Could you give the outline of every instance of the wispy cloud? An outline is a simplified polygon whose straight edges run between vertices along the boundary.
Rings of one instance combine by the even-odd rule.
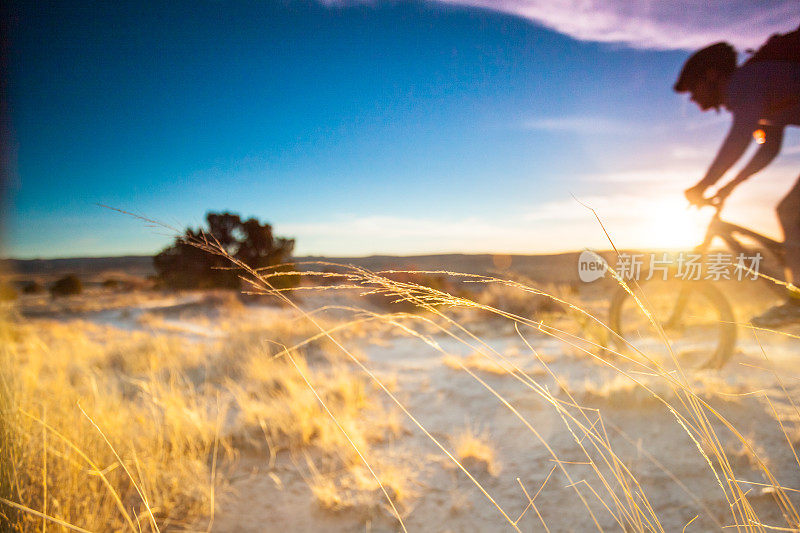
[[[691,181],[695,178],[699,168],[689,165],[673,166],[669,168],[642,168],[630,170],[581,175],[575,180],[583,184],[604,184],[622,190],[647,188],[642,190],[640,194],[652,194],[655,186],[662,186],[668,188],[677,188],[692,185]],[[709,159],[714,154],[706,154]]]
[[[750,0],[675,0],[667,1],[629,0],[439,0],[445,3],[478,7],[518,15],[580,40],[623,43],[636,47],[673,49],[678,48],[690,49],[719,40],[727,40],[740,47],[755,47],[772,33],[792,30],[800,21],[797,0],[756,1]]]
[[[630,133],[633,128],[631,124],[627,124],[621,121],[609,118],[601,117],[567,116],[562,117],[552,117],[532,119],[527,121],[523,124],[523,129],[557,132],[566,132],[582,134],[613,134]]]
[[[599,194],[564,199],[548,202],[538,205],[523,217],[527,222],[562,222],[570,220],[577,221],[590,221],[594,219],[593,209],[604,222],[627,223],[639,221],[646,219],[651,215],[654,209],[664,203],[664,198],[657,197],[644,193],[627,192],[625,193]],[[679,195],[675,194],[677,201],[682,201]],[[675,200],[668,197],[669,201]]]
[[[709,161],[713,154],[709,150],[700,148],[701,147],[686,145],[674,145],[669,148],[669,152],[673,159],[680,161],[697,161],[695,162]]]
[[[773,33],[790,31],[800,23],[800,11],[796,0],[676,0],[664,1],[642,0],[432,0],[439,3],[474,7],[516,15],[580,40],[626,44],[638,48],[673,49],[693,49],[715,41],[727,40],[741,49],[757,46]],[[384,0],[318,0],[326,5],[377,4]]]
[[[451,237],[457,234],[467,235],[477,233],[482,236],[490,234],[491,228],[487,227],[485,222],[475,218],[468,218],[453,220],[445,220],[388,216],[349,216],[340,218],[332,222],[285,224],[281,226],[283,230],[293,234],[301,234],[312,233],[316,235],[334,237],[357,235],[361,237],[379,237],[383,236],[402,237],[429,237],[433,238],[444,237]]]
[[[686,183],[666,182],[664,191],[656,193],[646,183],[605,193],[584,194],[536,203],[524,211],[495,216],[450,218],[403,216],[343,216],[327,222],[300,222],[275,225],[276,233],[297,237],[297,255],[355,256],[375,254],[476,253],[548,253],[587,248],[606,249],[610,246],[605,230],[621,248],[652,247],[687,247],[700,243],[711,212],[691,209],[680,192]],[[782,172],[742,187],[748,189],[737,192],[726,207],[725,217],[773,235],[779,234],[773,208],[789,185]],[[611,175],[608,180],[623,178]],[[659,178],[669,178],[665,172]]]
[[[782,154],[787,155],[796,155],[800,154],[800,144],[789,146],[784,146],[783,151],[782,149]]]
[[[475,217],[445,220],[441,219],[395,216],[346,217],[329,223],[300,223],[275,225],[276,232],[294,236],[298,241],[297,255],[327,255],[414,254],[455,252],[470,253],[537,253],[579,249],[602,241],[602,231],[585,209],[582,220],[562,217],[551,220],[530,220],[522,214],[510,215],[501,219],[494,217]]]

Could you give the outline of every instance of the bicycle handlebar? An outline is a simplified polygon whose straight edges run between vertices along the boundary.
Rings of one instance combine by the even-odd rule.
[[[713,197],[703,198],[702,201],[695,203],[689,205],[694,206],[700,209],[707,206],[714,207],[718,214],[723,207],[725,200],[717,196],[711,196]]]

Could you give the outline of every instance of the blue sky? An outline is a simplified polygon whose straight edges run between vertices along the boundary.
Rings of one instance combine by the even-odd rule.
[[[86,256],[153,253],[171,242],[170,232],[96,205],[103,204],[140,214],[178,228],[200,225],[206,212],[228,210],[270,222],[278,234],[297,238],[296,254],[350,255],[455,252],[537,253],[609,246],[593,215],[575,199],[596,208],[620,246],[678,246],[691,242],[702,221],[683,207],[681,191],[700,177],[727,129],[728,116],[701,113],[670,89],[690,49],[725,37],[741,48],[756,45],[773,31],[788,31],[800,23],[795,2],[667,2],[488,0],[335,2],[201,0],[158,3],[20,3],[13,8],[9,84],[13,153],[2,255],[18,257]],[[777,227],[770,209],[796,178],[800,160],[800,136],[791,132],[779,161],[731,197],[730,215],[774,233]]]

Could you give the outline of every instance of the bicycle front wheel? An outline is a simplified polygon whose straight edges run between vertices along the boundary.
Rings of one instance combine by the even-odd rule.
[[[733,354],[737,333],[734,314],[730,304],[724,295],[710,283],[700,282],[652,280],[629,286],[639,302],[623,287],[618,288],[611,300],[609,326],[619,337],[614,340],[619,353],[638,353],[663,363],[675,356],[682,366],[700,368],[721,368]],[[642,307],[650,311],[653,321],[648,317]]]

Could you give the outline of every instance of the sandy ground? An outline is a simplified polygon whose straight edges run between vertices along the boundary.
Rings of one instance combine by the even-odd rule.
[[[560,400],[569,401],[568,390],[580,404],[597,410],[587,412],[587,420],[598,422],[598,412],[615,452],[635,476],[665,531],[679,531],[697,515],[686,531],[718,531],[731,522],[731,512],[713,472],[666,406],[611,367],[533,329],[523,330],[522,334],[553,373],[549,374],[520,337],[507,329],[483,324],[480,336],[486,347],[474,341],[470,347],[441,333],[430,336],[438,350],[420,339],[403,335],[367,340],[354,347],[366,356],[364,363],[377,375],[391,382],[399,400],[437,440],[450,450],[453,436],[469,426],[487,433],[497,456],[494,473],[482,463],[466,464],[476,480],[507,514],[525,531],[559,531],[624,530],[592,493],[592,489],[607,495],[564,420],[533,388],[510,375],[474,370],[485,386],[464,371],[444,363],[447,356],[464,358],[478,351],[497,350]],[[782,485],[800,490],[800,467],[774,417],[773,408],[791,435],[797,434],[800,416],[789,400],[800,397],[800,361],[796,339],[772,334],[744,333],[734,360],[722,371],[696,371],[687,376],[695,389],[757,447]],[[401,528],[378,497],[374,506],[334,512],[320,509],[307,483],[308,469],[301,459],[284,453],[271,465],[266,454],[246,453],[222,469],[230,479],[229,490],[219,498],[212,530],[222,532],[273,531],[397,531]],[[404,524],[409,531],[493,531],[513,528],[487,496],[404,414],[404,432],[381,446],[407,467],[415,494],[401,508]],[[192,296],[90,314],[85,318],[119,328],[142,328],[141,312],[196,303]],[[718,432],[739,479],[760,483],[767,481],[751,464],[729,431]],[[770,493],[754,483],[748,497],[764,523],[785,525]],[[165,323],[193,338],[213,334],[213,321],[195,324],[176,313],[164,313]],[[263,321],[290,311],[284,308],[249,306],[247,314]],[[671,402],[677,399],[659,378],[633,374]],[[523,489],[533,496],[544,485],[530,509]],[[487,386],[507,401],[519,414],[514,414]],[[520,421],[520,415],[536,430],[537,436]],[[396,409],[388,398],[382,397],[389,409]]]
[[[665,530],[678,532],[697,515],[687,531],[715,531],[732,522],[728,504],[710,467],[672,414],[662,403],[607,365],[532,329],[523,335],[554,374],[550,375],[516,333],[491,333],[491,329],[480,334],[487,347],[469,347],[445,335],[433,335],[439,351],[417,338],[396,337],[361,347],[367,358],[366,365],[376,374],[396,381],[396,393],[403,404],[444,446],[452,449],[450,438],[468,426],[487,432],[496,453],[499,473],[490,474],[484,464],[466,465],[478,481],[514,521],[525,512],[517,527],[526,531],[557,531],[623,530],[583,481],[602,494],[602,486],[588,465],[566,464],[564,474],[555,461],[586,462],[577,442],[555,409],[527,385],[510,376],[477,370],[476,374],[535,428],[538,438],[487,387],[462,370],[444,364],[445,356],[467,357],[477,349],[501,353],[558,398],[567,401],[566,387],[581,405],[598,409],[614,451],[634,474]],[[798,413],[789,402],[800,394],[800,362],[795,339],[771,334],[744,334],[735,357],[723,371],[696,371],[687,376],[694,389],[751,441],[784,487],[800,488],[800,468],[772,413],[775,408],[787,428],[797,431]],[[396,531],[401,529],[389,513],[366,509],[338,512],[323,511],[317,506],[304,479],[302,464],[285,456],[271,469],[263,457],[247,456],[240,461],[230,496],[219,505],[214,531]],[[493,531],[513,528],[487,497],[407,418],[407,434],[391,445],[412,467],[417,496],[403,508],[403,520],[408,531]],[[742,481],[766,482],[731,434],[716,424],[736,474]],[[755,484],[748,496],[764,524],[785,524],[768,491]],[[660,379],[638,374],[637,378],[673,403],[677,398]],[[528,505],[522,486],[533,495],[553,472],[534,502],[541,518]],[[588,502],[591,514],[578,496],[578,491]],[[770,358],[765,362],[759,341]]]
[[[615,450],[637,478],[666,531],[678,531],[698,514],[688,531],[713,531],[730,522],[728,506],[711,470],[666,407],[599,364],[563,354],[563,348],[555,341],[539,338],[533,343],[543,356],[552,356],[551,368],[585,404],[600,409]],[[495,477],[476,464],[474,476],[514,520],[528,505],[519,482],[532,494],[540,488],[556,463],[547,448],[495,397],[469,375],[444,365],[441,358],[413,339],[398,339],[383,347],[373,347],[368,350],[370,367],[382,375],[396,375],[403,402],[425,427],[444,442],[467,424],[476,425],[490,433],[501,469]],[[263,458],[247,457],[240,466],[241,477],[231,484],[236,494],[220,506],[215,522],[215,531],[397,531],[397,523],[387,518],[366,517],[353,513],[334,513],[318,510],[297,466],[287,459],[270,471]],[[404,521],[409,531],[490,531],[512,529],[488,499],[420,431],[410,431],[399,447],[417,459],[419,496],[405,512]],[[756,440],[784,486],[800,488],[800,470],[782,434],[772,420],[767,402],[758,397],[721,397],[716,394],[721,388],[736,394],[765,389],[777,404],[785,408],[786,396],[780,393],[775,376],[742,365],[758,361],[743,354],[723,373],[706,372],[695,379],[740,431]],[[479,373],[486,382],[513,405],[532,425],[562,461],[584,461],[574,439],[554,409],[523,384],[511,377]],[[563,472],[556,468],[535,503],[550,531],[587,531],[597,528]],[[555,379],[541,375],[540,366],[513,337],[492,338],[492,344],[512,355],[511,359],[536,376],[537,381],[556,391]],[[783,523],[769,495],[755,485],[751,500],[765,523]],[[786,354],[777,365],[792,398],[800,391],[796,379],[800,365]],[[603,530],[622,530],[585,487],[580,487]],[[731,459],[744,480],[765,481],[744,457]],[[596,478],[587,466],[568,465],[573,484],[585,479],[596,486]],[[523,532],[545,530],[536,514],[529,509],[518,525]],[[448,353],[464,355],[464,347],[442,337],[437,340]],[[601,388],[609,381],[613,384],[600,394],[586,393],[587,382]]]

